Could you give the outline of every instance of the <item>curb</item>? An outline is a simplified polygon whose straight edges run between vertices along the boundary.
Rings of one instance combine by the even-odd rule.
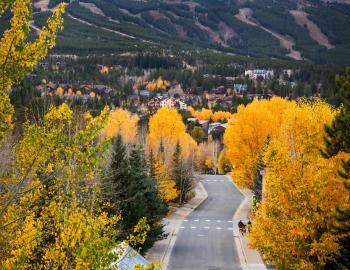
[[[245,251],[244,246],[242,239],[242,237],[238,228],[236,225],[241,218],[239,218],[239,216],[246,205],[249,204],[250,198],[250,196],[242,189],[235,183],[229,175],[226,175],[227,179],[231,182],[244,197],[244,199],[236,211],[232,219],[233,223],[233,232],[234,242],[237,248],[238,255],[242,269],[246,270],[251,269],[258,269],[265,270],[267,269],[265,265],[266,264],[261,264],[253,265],[248,262],[248,259]],[[259,254],[259,255],[261,259],[261,255]]]
[[[234,182],[231,177],[226,175],[227,179],[231,182],[244,197],[244,199],[239,206],[234,215],[232,218],[232,221],[234,242],[237,248],[238,255],[240,262],[241,267],[247,267],[248,265],[247,257],[244,251],[243,247],[243,243],[241,237],[240,232],[237,226],[236,226],[238,218],[238,216],[242,210],[244,206],[249,199],[242,189],[237,186]]]

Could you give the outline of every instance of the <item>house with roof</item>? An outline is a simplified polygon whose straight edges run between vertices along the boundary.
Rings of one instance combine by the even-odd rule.
[[[110,87],[105,85],[94,85],[93,89],[97,94],[102,95],[108,95],[112,93],[113,91],[114,90]]]
[[[176,104],[174,99],[172,98],[164,98],[160,100],[160,107],[174,108]]]
[[[273,70],[259,69],[254,69],[250,70],[246,70],[245,73],[245,77],[250,77],[248,78],[253,79],[255,80],[259,78],[259,77],[265,79],[266,79],[274,77],[274,72]]]
[[[124,243],[122,243],[116,248],[111,252],[118,254],[122,254],[121,255],[118,260],[119,261],[114,262],[112,265],[117,267],[117,269],[122,270],[132,270],[136,269],[136,266],[146,267],[147,266],[151,263],[147,260],[132,248],[128,245]]]
[[[161,98],[159,102],[160,107],[175,108],[179,108],[181,110],[187,110],[187,105],[184,101],[179,98],[175,99],[176,98]]]

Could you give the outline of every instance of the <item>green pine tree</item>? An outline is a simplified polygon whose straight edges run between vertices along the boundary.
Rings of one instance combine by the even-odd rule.
[[[129,165],[130,163],[128,179],[133,190],[129,190],[128,195],[131,200],[125,201],[122,205],[122,209],[123,225],[125,230],[132,229],[142,217],[146,217],[151,229],[144,244],[142,246],[142,252],[146,252],[149,248],[153,246],[154,242],[164,237],[163,226],[160,221],[166,216],[168,209],[168,205],[164,202],[158,189],[156,181],[148,176],[149,169],[147,165],[147,159],[143,147],[139,145],[135,145],[131,151],[129,159]]]
[[[179,198],[179,203],[182,204],[186,201],[190,192],[192,191],[193,187],[193,176],[191,168],[182,160],[181,153],[182,152],[181,147],[179,142],[177,142],[174,154],[173,155],[173,179],[175,180],[177,189],[178,190],[180,195]]]
[[[326,146],[322,153],[325,158],[330,158],[336,155],[340,152],[350,153],[350,67],[348,67],[345,76],[337,76],[337,82],[342,100],[343,106],[338,114],[335,118],[330,126],[326,126],[325,129],[326,134],[325,141]],[[336,225],[335,232],[342,235],[349,235],[340,241],[341,247],[340,253],[335,260],[329,263],[328,269],[350,269],[350,209],[338,209],[338,214],[337,219],[340,225]],[[344,184],[350,193],[350,159],[342,161],[342,167],[338,172],[341,177],[344,178]]]
[[[137,145],[132,148],[130,154],[128,155],[126,147],[120,135],[113,141],[113,148],[110,165],[105,176],[101,187],[105,210],[112,215],[120,213],[122,217],[122,221],[118,223],[117,227],[119,240],[126,240],[140,220],[145,217],[150,226],[150,230],[145,241],[142,246],[134,246],[138,249],[141,248],[142,252],[146,251],[158,240],[164,236],[161,220],[165,217],[168,211],[168,206],[163,200],[157,186],[156,182],[148,176],[149,172],[146,155],[142,146]]]
[[[149,177],[153,179],[156,179],[156,162],[153,152],[153,151],[151,148],[149,155]]]
[[[104,207],[109,214],[113,215],[117,214],[120,208],[121,202],[129,199],[127,191],[130,189],[130,182],[128,178],[129,170],[129,163],[128,158],[127,151],[122,139],[122,135],[118,135],[113,142],[113,149],[112,151],[111,162],[103,180],[101,189],[102,191],[103,201],[109,203]]]

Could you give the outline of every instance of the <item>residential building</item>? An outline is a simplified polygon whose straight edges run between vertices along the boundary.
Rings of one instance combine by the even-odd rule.
[[[274,72],[273,70],[259,69],[255,69],[251,70],[246,70],[245,72],[245,76],[255,80],[260,77],[264,79],[266,79],[274,77]]]

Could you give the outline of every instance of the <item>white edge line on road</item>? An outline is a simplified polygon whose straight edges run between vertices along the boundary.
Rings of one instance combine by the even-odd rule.
[[[162,269],[165,270],[167,269],[169,262],[171,253],[176,241],[178,232],[179,232],[179,227],[176,227],[172,233],[169,243],[163,256],[161,261],[162,265]],[[198,207],[207,199],[208,195],[208,194],[203,184],[199,181],[198,182],[198,186],[201,188],[205,195],[201,201],[187,213],[186,214],[181,222],[185,219]]]
[[[232,221],[233,233],[234,241],[236,246],[239,259],[242,267],[246,267],[248,264],[246,255],[243,248],[243,244],[241,239],[239,230],[238,229],[238,234],[234,232],[237,225],[235,221],[237,220],[238,215],[243,208],[247,200],[249,200],[237,185],[231,180],[230,176],[228,176],[226,175],[227,178],[244,197],[244,199],[236,211],[233,217]]]

